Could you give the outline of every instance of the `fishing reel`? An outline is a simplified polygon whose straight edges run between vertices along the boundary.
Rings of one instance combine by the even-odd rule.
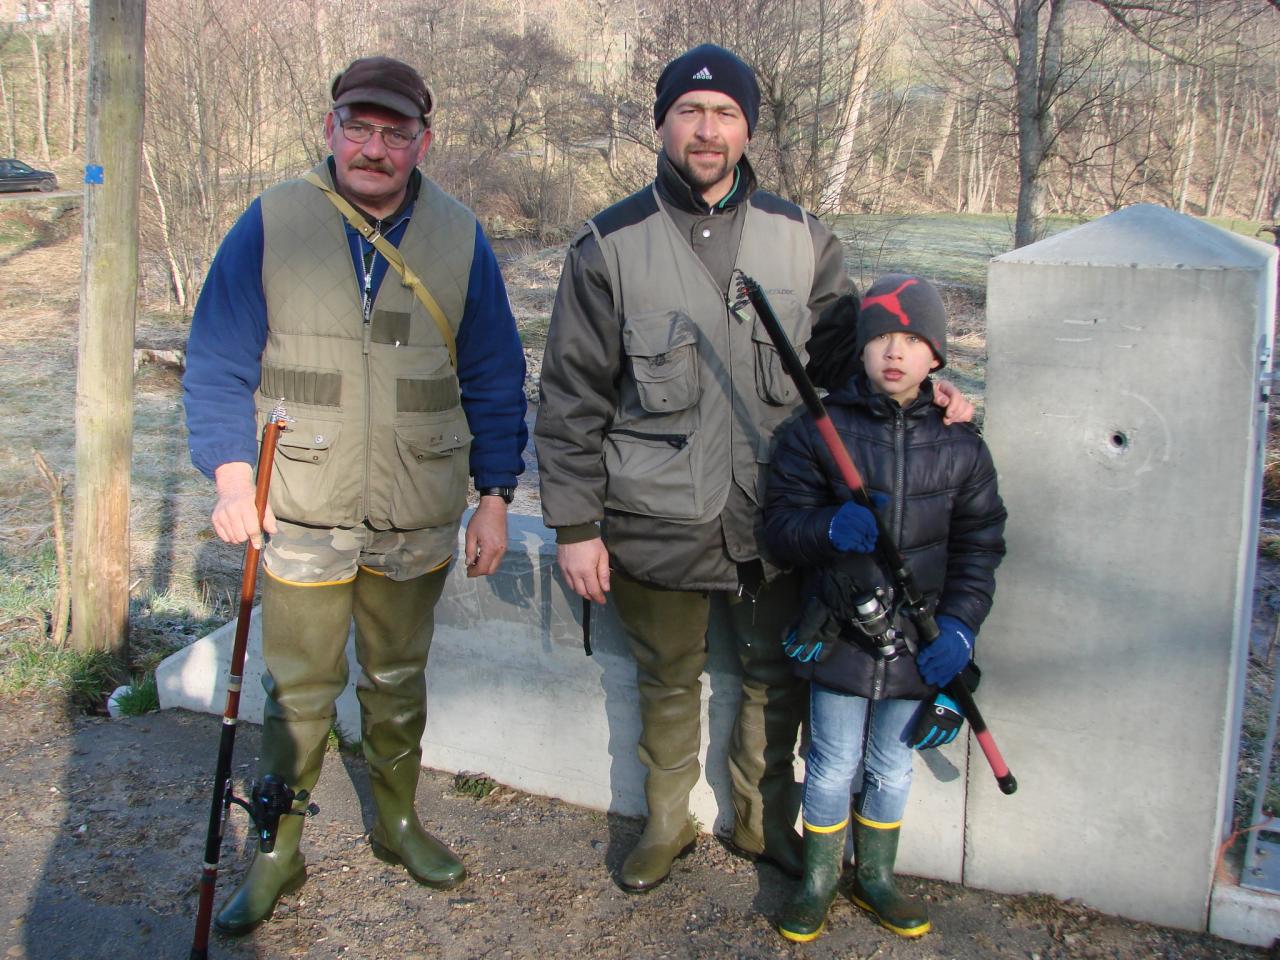
[[[303,790],[294,792],[282,779],[267,773],[260,782],[255,782],[252,788],[250,803],[228,792],[227,803],[233,803],[246,810],[254,824],[257,833],[259,848],[262,853],[271,853],[274,849],[281,818],[285,816],[313,816],[319,812],[318,804],[308,802],[310,792]],[[298,810],[292,809],[296,803],[305,804],[305,808]]]
[[[892,662],[898,658],[897,646],[898,632],[892,625],[890,611],[886,603],[886,595],[882,589],[877,589],[875,592],[853,601],[853,614],[848,620],[870,643],[878,658],[886,662]]]

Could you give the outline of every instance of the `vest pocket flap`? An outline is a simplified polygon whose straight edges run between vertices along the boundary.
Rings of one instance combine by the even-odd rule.
[[[308,463],[323,463],[328,459],[331,449],[336,445],[339,434],[339,428],[337,424],[318,421],[297,420],[279,437],[277,449],[280,455],[290,460]]]
[[[762,400],[771,405],[786,405],[794,402],[798,393],[764,324],[757,317],[751,332],[755,356],[757,393]],[[803,343],[797,342],[803,316],[794,298],[779,296],[775,309],[784,333],[802,360],[806,358]]]
[[[397,443],[405,454],[413,461],[420,462],[450,456],[456,451],[467,447],[472,440],[472,436],[465,427],[455,423],[412,425],[399,425],[395,427]]]
[[[698,360],[696,346],[698,336],[696,327],[687,314],[678,310],[665,310],[652,313],[631,315],[624,317],[623,342],[642,407],[651,413],[667,413],[687,409],[696,403],[700,394]]]
[[[636,362],[635,367],[654,380],[669,379],[679,371],[670,368],[679,365],[671,362],[686,354],[681,348],[693,347],[697,340],[697,329],[687,314],[677,310],[666,310],[653,313],[627,316],[624,320],[623,338],[624,350]]]

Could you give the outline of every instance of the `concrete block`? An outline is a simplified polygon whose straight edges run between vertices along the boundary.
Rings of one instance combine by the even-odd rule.
[[[1253,946],[1270,947],[1280,938],[1280,896],[1249,889],[1234,884],[1221,882],[1214,885],[1210,907],[1209,932],[1224,939]]]
[[[455,569],[436,611],[436,629],[428,671],[428,726],[423,740],[425,764],[436,769],[482,773],[511,786],[596,809],[637,816],[644,815],[644,771],[635,752],[640,730],[634,663],[612,606],[593,609],[591,658],[584,657],[581,626],[582,606],[556,575],[554,535],[536,517],[510,515],[511,546],[497,575],[470,580]],[[963,863],[964,772],[968,762],[968,743],[964,740],[918,756],[911,802],[905,818],[899,863],[905,873],[959,882]],[[691,810],[707,830],[728,831],[733,818],[726,750],[740,698],[740,673],[721,618],[713,614],[708,669],[703,679],[703,775],[691,798]],[[234,631],[234,622],[168,658],[157,672],[162,706],[222,713],[225,701],[225,678]],[[260,723],[263,705],[260,631],[255,610],[250,632],[240,716]],[[348,644],[352,680],[338,702],[339,723],[346,736],[359,738],[359,715],[353,683],[358,674],[353,641]],[[796,761],[796,782],[803,781],[803,762]]]
[[[1259,382],[1269,354],[1275,283],[1275,249],[1157,207],[1131,208],[993,260],[989,271],[987,431],[1008,512],[1008,555],[999,572],[995,606],[980,641],[985,669],[980,698],[990,725],[1021,786],[1016,796],[1004,798],[976,763],[969,772],[967,882],[1002,891],[1043,891],[1128,917],[1198,930],[1206,925],[1214,859],[1229,799],[1239,691],[1247,643],[1264,425]]]

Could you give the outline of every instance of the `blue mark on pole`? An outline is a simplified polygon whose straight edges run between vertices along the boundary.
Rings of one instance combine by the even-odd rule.
[[[85,165],[84,183],[92,185],[102,185],[104,182],[104,169],[101,165],[91,164]]]

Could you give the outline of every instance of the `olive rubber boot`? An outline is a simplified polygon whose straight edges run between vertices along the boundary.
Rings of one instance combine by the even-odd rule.
[[[792,661],[786,657],[778,638],[785,632],[786,622],[797,605],[794,577],[782,577],[761,588],[755,603],[730,601],[729,611],[738,639],[738,651],[743,670],[742,697],[728,752],[735,820],[730,845],[735,851],[751,859],[768,862],[797,880],[806,870],[802,839],[795,828],[803,794],[794,773],[795,749],[807,702],[807,684],[794,675]]]
[[[362,712],[362,743],[369,770],[376,820],[369,840],[374,855],[385,862],[403,866],[418,883],[443,890],[457,886],[467,876],[462,862],[441,842],[422,827],[415,809],[415,796],[421,770],[421,741],[426,722],[426,665],[434,626],[433,609],[441,594],[447,574],[447,567],[408,581],[397,581],[362,568],[357,577],[354,608],[357,636],[357,655],[363,670],[356,689]]]
[[[850,898],[855,905],[874,916],[883,927],[904,937],[915,938],[928,933],[931,927],[924,904],[903,895],[897,890],[893,873],[900,830],[898,825],[879,824],[854,816],[852,829],[855,854],[854,877]]]
[[[803,843],[805,866],[802,884],[787,904],[777,928],[783,937],[796,942],[807,942],[817,938],[824,928],[828,910],[835,898],[842,869],[843,850],[848,819],[836,826],[815,828],[806,823]]]
[[[296,792],[313,790],[319,776],[333,716],[333,703],[348,681],[345,650],[350,625],[352,584],[305,586],[286,583],[268,575],[263,578],[261,615],[267,697],[264,709],[259,776],[274,774]],[[273,852],[257,851],[245,878],[225,903],[213,922],[219,931],[233,935],[244,934],[271,917],[280,897],[301,887],[306,878],[305,862],[299,850],[304,817],[297,815],[282,815]],[[303,811],[307,802],[294,801],[294,811]]]
[[[642,729],[637,753],[647,770],[645,789],[648,817],[641,837],[620,868],[617,883],[625,892],[640,893],[653,889],[667,878],[675,860],[693,851],[698,833],[687,812],[689,795],[700,774],[701,675],[706,656],[707,601],[701,594],[658,590],[617,575],[613,581],[613,600],[627,631],[638,669],[638,686]]]

